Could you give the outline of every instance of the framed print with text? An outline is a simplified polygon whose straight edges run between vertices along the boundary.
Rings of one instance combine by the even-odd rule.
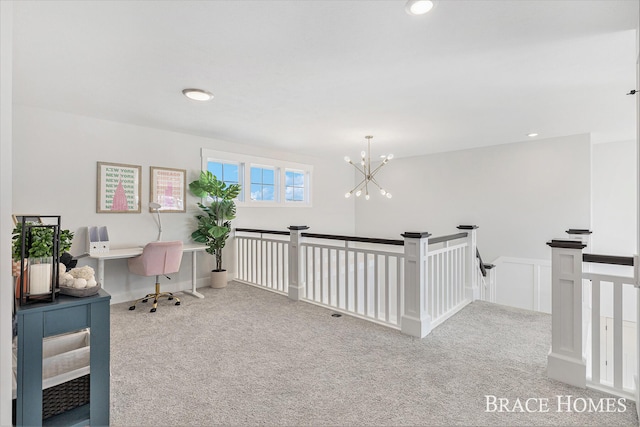
[[[186,192],[186,170],[180,169],[156,167],[150,166],[150,202],[154,202],[160,205],[159,211],[164,212],[186,212],[185,198]],[[156,210],[149,208],[150,213]]]
[[[141,213],[141,203],[140,199],[141,189],[141,166],[115,163],[97,162],[97,200],[96,213]]]

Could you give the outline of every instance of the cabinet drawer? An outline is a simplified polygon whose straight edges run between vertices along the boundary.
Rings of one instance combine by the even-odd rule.
[[[89,327],[90,320],[89,309],[90,305],[81,305],[79,306],[71,307],[62,309],[49,311],[44,313],[44,336],[58,335],[67,332],[71,332]]]

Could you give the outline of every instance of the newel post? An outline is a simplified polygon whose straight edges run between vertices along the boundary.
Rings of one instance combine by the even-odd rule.
[[[428,252],[428,239],[430,234],[426,232],[407,232],[401,235],[404,237],[404,287],[402,304],[403,308],[401,320],[401,332],[413,336],[421,338],[425,337],[431,330],[431,318],[427,311],[427,294],[428,264],[427,260]]]
[[[483,300],[495,303],[496,301],[496,287],[495,274],[494,270],[495,266],[494,264],[485,264],[485,268],[487,275],[485,279],[489,289],[488,296],[487,294]]]
[[[477,238],[476,231],[479,227],[475,225],[459,225],[457,228],[468,233],[467,240],[467,248],[466,259],[467,257],[465,292],[466,298],[472,301],[479,299],[479,287],[477,281]]]
[[[310,228],[307,226],[291,226],[287,228],[290,230],[290,238],[288,254],[288,275],[289,279],[288,290],[288,298],[297,301],[304,296],[305,288],[304,279],[301,266],[302,260],[302,250],[301,245],[303,238],[301,235],[303,231]]]
[[[552,249],[552,345],[548,357],[548,364],[547,371],[549,377],[577,387],[586,388],[586,362],[582,357],[582,270],[583,256],[582,251],[586,245],[580,241],[574,240],[553,240],[547,243]]]

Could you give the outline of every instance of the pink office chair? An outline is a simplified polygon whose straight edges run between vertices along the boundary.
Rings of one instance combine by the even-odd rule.
[[[146,276],[156,276],[155,293],[151,293],[135,301],[133,305],[129,307],[129,310],[135,310],[137,302],[146,302],[150,298],[154,299],[153,307],[149,312],[156,312],[157,304],[159,299],[165,297],[169,300],[176,300],[175,305],[180,305],[180,300],[170,292],[160,292],[159,276],[164,275],[169,279],[168,274],[174,273],[179,271],[183,253],[183,243],[179,241],[165,242],[158,241],[148,243],[144,248],[142,254],[128,260],[128,264],[130,272],[137,275]]]

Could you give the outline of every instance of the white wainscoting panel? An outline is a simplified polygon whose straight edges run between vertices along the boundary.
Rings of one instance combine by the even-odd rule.
[[[507,257],[502,256],[491,262],[496,266],[494,270],[496,285],[496,303],[509,306],[547,313],[551,313],[551,264],[550,260]]]

